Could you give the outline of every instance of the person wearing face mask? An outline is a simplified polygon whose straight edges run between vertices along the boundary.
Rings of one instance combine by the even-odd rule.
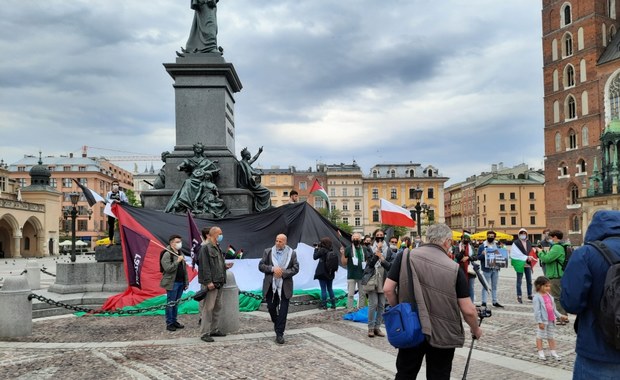
[[[474,293],[474,289],[476,277],[472,264],[476,260],[477,254],[471,244],[471,236],[468,231],[464,231],[462,235],[462,240],[453,250],[454,260],[458,263],[460,268],[464,272],[468,279],[470,297],[473,303],[475,298]]]
[[[380,328],[383,321],[382,316],[385,305],[385,300],[383,286],[387,272],[390,268],[391,264],[387,259],[387,254],[393,254],[395,258],[397,249],[397,238],[390,238],[390,247],[384,243],[384,232],[379,229],[375,231],[375,241],[372,254],[366,257],[366,266],[364,270],[364,275],[362,283],[363,288],[368,298],[368,337],[376,337],[374,336],[384,337],[385,335]],[[392,246],[395,251],[392,252]]]
[[[389,246],[387,252],[386,259],[389,263],[393,262],[396,256],[399,251],[398,242],[398,238],[396,237],[391,237],[389,241]]]
[[[126,204],[129,202],[127,197],[125,193],[120,189],[119,182],[115,180],[112,183],[112,190],[107,193],[106,198],[106,202],[111,203],[119,203]],[[113,241],[114,236],[115,218],[109,215],[108,215],[107,219],[108,227],[108,236],[110,241],[110,245],[114,244]]]
[[[341,258],[341,264],[347,268],[347,290],[348,292],[347,309],[353,309],[355,291],[358,290],[358,308],[364,307],[366,303],[366,295],[361,284],[363,274],[365,258],[369,254],[365,252],[370,249],[370,237],[364,239],[364,245],[361,244],[361,235],[358,233],[353,233],[350,246],[345,249],[342,245],[340,248]]]
[[[492,299],[492,303],[494,307],[503,308],[503,307],[498,301],[497,295],[499,272],[500,269],[496,267],[490,268],[486,266],[486,254],[497,250],[498,248],[495,239],[496,235],[494,231],[489,230],[487,233],[487,238],[485,242],[479,246],[477,258],[480,262],[480,264],[484,277],[491,287]],[[481,306],[486,307],[487,293],[483,288],[482,293],[482,301]]]
[[[517,273],[516,284],[517,302],[522,304],[522,281],[524,273],[526,280],[527,296],[529,300],[532,300],[532,265],[534,258],[534,250],[531,243],[528,239],[528,233],[525,228],[521,228],[518,233],[518,240],[512,243],[511,256],[513,263],[513,267]]]
[[[226,282],[226,270],[232,267],[232,263],[226,263],[220,247],[223,237],[221,228],[214,226],[209,229],[206,244],[202,245],[199,254],[199,261],[198,279],[202,289],[207,288],[208,290],[206,297],[201,301],[201,340],[208,342],[214,342],[213,337],[221,337],[227,335],[218,329],[219,318],[222,307],[222,288]]]
[[[169,244],[160,255],[160,269],[162,273],[162,278],[159,285],[166,290],[167,296],[167,302],[171,302],[176,301],[181,298],[183,292],[188,286],[188,278],[186,266],[182,252],[181,253],[182,241],[181,236],[177,235],[173,235],[169,237]],[[165,314],[166,323],[168,331],[174,331],[185,327],[177,321],[178,309],[178,305],[171,307],[166,307]]]

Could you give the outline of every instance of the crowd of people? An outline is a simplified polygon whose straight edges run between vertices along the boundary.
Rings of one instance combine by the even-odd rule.
[[[523,304],[522,282],[525,278],[527,299],[531,303],[538,358],[547,360],[542,341],[547,340],[550,357],[560,360],[555,343],[556,326],[570,323],[568,313],[576,314],[577,354],[574,369],[574,379],[613,378],[620,372],[620,351],[605,341],[602,329],[597,321],[608,264],[593,246],[585,245],[573,252],[560,230],[544,230],[542,240],[533,244],[526,229],[520,230],[507,255],[504,242],[497,240],[495,231],[487,231],[485,240],[479,243],[472,240],[470,232],[464,231],[460,240],[455,242],[450,228],[444,224],[435,224],[427,228],[426,243],[419,244],[406,237],[389,236],[387,244],[385,231],[378,229],[371,235],[352,234],[350,245],[337,247],[330,238],[324,237],[315,246],[313,257],[317,262],[314,279],[318,280],[321,291],[320,309],[337,308],[332,285],[337,268],[331,267],[330,261],[337,251],[337,261],[347,272],[347,309],[368,307],[368,338],[385,337],[381,329],[386,305],[410,302],[418,306],[420,322],[427,340],[415,348],[399,349],[396,363],[397,371],[396,379],[415,378],[425,357],[427,376],[439,379],[450,377],[455,348],[463,346],[465,339],[463,320],[467,324],[473,337],[478,340],[483,334],[478,321],[480,309],[487,307],[487,293],[491,293],[491,305],[496,308],[503,308],[498,299],[498,280],[500,271],[511,258],[516,273],[515,294],[517,304]],[[300,270],[295,250],[288,246],[286,234],[278,234],[273,246],[265,249],[257,269],[264,274],[262,290],[276,335],[276,343],[283,344],[289,303],[293,295],[293,278]],[[200,304],[201,340],[208,342],[214,341],[213,337],[226,336],[218,328],[221,306],[221,289],[226,281],[226,271],[233,265],[226,263],[218,243],[222,241],[222,231],[218,226],[202,230],[203,241],[198,259],[200,287],[209,291]],[[162,286],[167,292],[168,301],[178,300],[188,283],[180,236],[173,235],[161,256]],[[620,211],[598,211],[585,235],[586,241],[603,240],[613,252],[620,252],[620,239],[609,237],[620,236]],[[177,320],[176,306],[165,309],[167,330],[173,331],[184,327]],[[481,289],[480,305],[476,306],[476,277],[483,277],[489,289]],[[532,282],[535,265],[540,265],[544,273]],[[413,294],[403,285],[413,282]],[[407,266],[411,268],[413,275],[409,281]]]

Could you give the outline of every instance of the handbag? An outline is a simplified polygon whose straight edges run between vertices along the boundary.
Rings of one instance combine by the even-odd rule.
[[[410,252],[407,252],[406,258],[409,289],[410,293],[414,299],[413,303],[400,303],[395,306],[390,308],[382,314],[389,343],[396,348],[411,348],[419,346],[425,339],[419,317],[417,305],[415,301],[415,295],[413,289],[413,276],[409,259]]]

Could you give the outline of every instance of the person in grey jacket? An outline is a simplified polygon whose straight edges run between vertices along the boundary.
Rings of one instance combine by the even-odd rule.
[[[169,244],[160,255],[160,263],[162,275],[160,286],[166,290],[167,294],[167,303],[175,301],[181,298],[183,292],[188,286],[188,277],[184,257],[181,251],[182,243],[181,235],[173,235],[169,237]],[[177,321],[178,309],[178,305],[166,307],[165,313],[167,328],[168,331],[174,331],[185,327]]]
[[[281,344],[286,343],[283,336],[285,328],[288,311],[289,301],[293,294],[293,276],[299,272],[299,265],[296,253],[292,248],[287,245],[287,237],[283,233],[276,236],[275,246],[265,249],[258,267],[261,272],[265,274],[263,285],[263,297],[265,297],[276,335],[276,343]]]
[[[219,318],[222,305],[222,288],[226,282],[226,270],[232,267],[232,263],[226,263],[220,248],[219,243],[223,240],[223,236],[221,228],[215,226],[202,232],[206,241],[201,247],[199,255],[199,266],[198,275],[200,284],[202,289],[208,288],[207,296],[201,301],[201,340],[208,342],[214,342],[213,336],[223,336],[227,335],[218,329]]]
[[[546,359],[543,349],[543,339],[547,339],[551,355],[557,360],[561,360],[555,350],[556,346],[554,336],[556,319],[568,320],[568,317],[562,315],[555,306],[553,297],[550,293],[551,287],[550,279],[540,275],[534,282],[536,293],[533,297],[533,304],[534,318],[538,326],[536,333],[536,343],[539,357],[542,361]]]

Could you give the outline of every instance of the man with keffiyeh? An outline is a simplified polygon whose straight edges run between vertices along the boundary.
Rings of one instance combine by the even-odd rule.
[[[358,290],[358,308],[364,307],[366,303],[366,295],[361,282],[363,274],[365,260],[367,255],[365,250],[368,250],[368,256],[373,254],[361,244],[361,235],[358,233],[353,233],[351,242],[353,242],[351,246],[345,248],[341,246],[340,251],[342,264],[347,266],[347,278],[348,294],[347,309],[353,309],[354,298],[356,287]]]
[[[287,236],[283,234],[279,234],[276,238],[275,245],[265,250],[259,264],[259,270],[265,274],[263,285],[263,296],[266,300],[271,319],[274,324],[274,328],[276,335],[276,343],[281,344],[286,343],[283,336],[288,312],[289,301],[293,294],[293,276],[299,272],[299,265],[295,251],[287,245]]]

